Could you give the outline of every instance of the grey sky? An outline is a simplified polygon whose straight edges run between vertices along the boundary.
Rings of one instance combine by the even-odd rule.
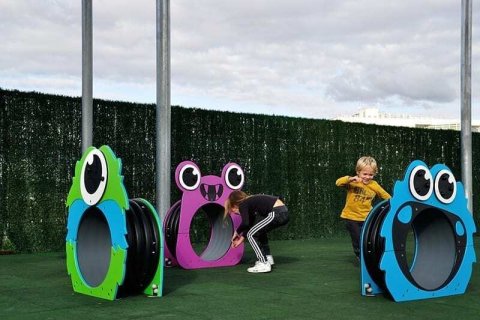
[[[171,40],[172,104],[210,109],[323,118],[351,114],[363,107],[376,106],[385,112],[410,114],[434,117],[460,118],[460,40],[461,0],[387,0],[383,1],[361,0],[344,1],[318,0],[258,0],[252,1],[226,0],[171,0]],[[81,0],[0,0],[0,87],[77,96],[81,96]],[[155,0],[93,0],[94,38],[94,97],[98,98],[155,103]],[[478,33],[480,6],[473,1],[472,112],[474,119],[480,119],[479,88],[480,37]]]

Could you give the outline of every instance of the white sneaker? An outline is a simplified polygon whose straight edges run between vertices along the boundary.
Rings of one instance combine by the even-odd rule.
[[[270,265],[274,265],[274,263],[275,265],[274,260],[272,255],[266,255],[266,258],[268,262]]]
[[[259,261],[257,261],[254,266],[247,269],[248,272],[255,273],[263,273],[270,272],[271,270],[271,265],[267,262],[263,263]]]

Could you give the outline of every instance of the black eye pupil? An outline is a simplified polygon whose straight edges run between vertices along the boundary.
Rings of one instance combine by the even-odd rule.
[[[97,190],[100,184],[104,179],[102,171],[102,167],[100,158],[96,155],[93,155],[93,160],[92,164],[87,163],[85,169],[84,180],[84,184],[86,189],[89,194],[94,194]]]
[[[448,199],[453,195],[454,189],[454,184],[449,182],[449,174],[446,173],[441,176],[439,181],[438,184],[438,189],[441,195],[444,199]]]
[[[182,176],[182,180],[186,186],[191,187],[192,187],[197,183],[198,179],[198,175],[194,173],[194,168],[186,168],[183,173]]]
[[[236,168],[229,170],[228,176],[227,178],[231,185],[236,186],[238,186],[241,182],[242,178],[240,174],[239,175],[239,170]]]
[[[426,173],[424,170],[420,170],[416,172],[414,179],[414,188],[418,195],[423,196],[427,195],[430,189],[430,179],[426,179],[425,177]]]

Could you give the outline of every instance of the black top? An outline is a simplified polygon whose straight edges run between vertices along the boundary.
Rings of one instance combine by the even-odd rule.
[[[248,197],[240,203],[239,207],[239,211],[242,218],[242,222],[236,231],[239,235],[246,234],[250,229],[254,225],[256,216],[266,217],[269,213],[273,211],[273,207],[278,198],[279,197],[268,195],[255,195]]]

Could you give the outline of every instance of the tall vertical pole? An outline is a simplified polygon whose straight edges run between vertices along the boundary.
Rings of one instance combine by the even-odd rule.
[[[472,183],[472,147],[471,124],[471,41],[472,37],[471,33],[472,29],[472,0],[462,0],[461,29],[461,143],[462,165],[462,180],[465,187],[465,195],[468,200],[468,208],[473,214]]]
[[[171,117],[170,94],[170,11],[169,0],[157,0],[156,3],[156,41],[157,47],[156,70],[157,75],[156,92],[157,99],[156,110],[156,208],[162,220],[170,206],[170,177],[171,155]]]
[[[86,151],[86,149],[92,145],[92,136],[93,110],[92,105],[93,71],[92,73],[93,68],[92,31],[92,0],[82,0],[82,137],[82,153]]]

